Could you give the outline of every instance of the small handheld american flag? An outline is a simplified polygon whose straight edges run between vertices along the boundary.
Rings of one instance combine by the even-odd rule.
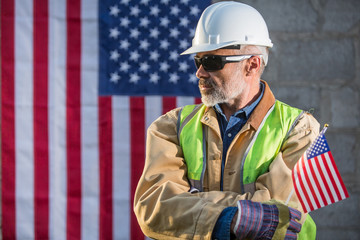
[[[321,208],[349,197],[349,195],[337,168],[324,134],[325,134],[328,124],[324,128],[319,135],[302,156],[293,169],[292,175],[295,191],[302,205],[304,212],[309,212]]]

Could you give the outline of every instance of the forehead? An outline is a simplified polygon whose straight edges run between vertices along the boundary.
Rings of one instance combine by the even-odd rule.
[[[204,52],[200,52],[196,54],[196,56],[201,57],[207,55],[235,55],[240,54],[240,50],[236,49],[216,49],[218,50]]]

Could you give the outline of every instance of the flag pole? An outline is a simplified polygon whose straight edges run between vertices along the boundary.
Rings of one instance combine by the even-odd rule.
[[[293,187],[289,195],[288,196],[287,200],[285,201],[285,205],[288,206],[288,204],[291,198],[294,193],[295,190],[294,187]],[[324,128],[321,130],[320,134],[325,134],[326,131],[329,125],[330,124],[325,123],[327,124],[324,124]]]

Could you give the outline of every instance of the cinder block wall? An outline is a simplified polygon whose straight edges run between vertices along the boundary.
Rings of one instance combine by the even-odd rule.
[[[360,239],[360,97],[360,0],[245,0],[239,1],[250,5],[257,9],[263,16],[267,23],[274,46],[271,50],[268,66],[262,78],[268,81],[275,95],[279,99],[293,106],[307,110],[313,108],[315,116],[323,127],[326,122],[330,125],[326,136],[342,177],[349,192],[350,198],[311,213],[318,226],[318,239]]]

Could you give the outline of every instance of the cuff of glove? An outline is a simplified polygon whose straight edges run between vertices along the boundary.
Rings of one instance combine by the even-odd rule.
[[[251,201],[247,200],[239,200],[238,203],[238,218],[235,226],[234,231],[238,239],[260,239],[271,239],[273,235],[278,224],[278,211],[276,205],[269,205]]]

